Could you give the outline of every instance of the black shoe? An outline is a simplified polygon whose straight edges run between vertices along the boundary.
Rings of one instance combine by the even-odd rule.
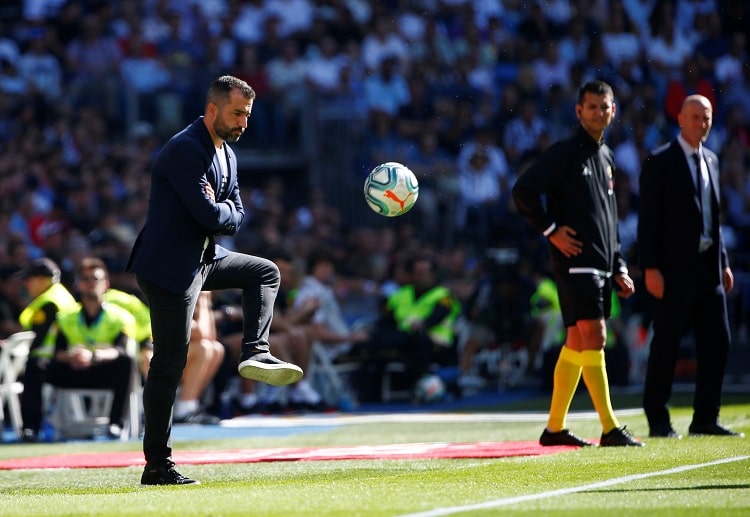
[[[650,428],[649,437],[669,438],[674,439],[682,439],[682,435],[681,435],[669,424],[661,426],[654,426]]]
[[[39,440],[37,432],[31,429],[26,428],[22,430],[21,439],[22,443],[37,443]]]
[[[627,431],[626,426],[619,428],[615,428],[606,434],[602,434],[600,441],[600,447],[625,446],[635,446],[640,447],[645,445],[644,443],[635,438]]]
[[[217,425],[222,421],[217,416],[198,410],[179,417],[173,417],[173,424],[187,424],[210,425]]]
[[[717,436],[725,436],[744,437],[744,433],[739,432],[735,432],[717,423],[699,424],[692,423],[689,427],[689,434],[692,436],[708,435]]]
[[[551,432],[545,428],[539,440],[540,445],[545,446],[558,446],[562,445],[583,447],[588,446],[593,446],[594,444],[576,436],[567,429],[564,429],[558,432]]]
[[[296,365],[282,361],[274,356],[269,352],[264,351],[258,352],[243,352],[238,366],[238,371],[242,377],[276,386],[282,386],[294,383],[301,379],[303,375],[302,369]]]
[[[176,471],[172,462],[159,467],[152,467],[147,464],[142,475],[141,482],[141,486],[168,485],[192,485],[190,484],[200,485],[199,481],[183,476]]]

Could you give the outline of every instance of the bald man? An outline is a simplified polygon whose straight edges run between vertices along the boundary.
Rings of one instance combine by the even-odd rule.
[[[687,330],[691,330],[695,339],[697,366],[692,422],[688,430],[691,435],[742,436],[719,424],[721,395],[730,339],[726,300],[726,295],[733,287],[733,277],[719,227],[720,204],[719,185],[719,162],[716,154],[703,145],[712,127],[712,105],[706,97],[692,94],[684,100],[678,118],[680,133],[674,140],[655,150],[645,160],[641,170],[638,236],[639,264],[643,271],[647,291],[654,299],[654,335],[651,344],[644,389],[643,402],[652,437],[679,439],[682,435],[673,428],[667,406],[671,396],[680,340]]]

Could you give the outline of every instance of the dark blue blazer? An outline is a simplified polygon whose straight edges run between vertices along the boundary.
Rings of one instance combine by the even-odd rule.
[[[237,160],[235,154],[225,142],[224,147],[229,167],[228,187],[222,195],[221,172],[216,149],[201,116],[198,119],[170,139],[157,155],[152,166],[149,204],[146,222],[134,245],[128,265],[128,270],[152,283],[172,292],[182,293],[190,286],[202,263],[226,257],[228,251],[214,242],[214,236],[235,234],[243,221],[244,215],[237,179]],[[217,198],[215,203],[204,192],[207,183],[211,185]],[[209,245],[204,252],[206,238]]]
[[[638,243],[639,265],[643,268],[660,268],[666,283],[690,281],[694,276],[698,263],[698,247],[703,224],[698,191],[694,181],[684,151],[676,139],[670,143],[658,148],[645,159],[640,176]],[[723,268],[729,265],[726,249],[720,230],[719,165],[717,154],[703,146],[703,155],[708,168],[711,183],[712,223],[711,233],[714,244],[711,250],[716,266],[715,282],[721,284]]]

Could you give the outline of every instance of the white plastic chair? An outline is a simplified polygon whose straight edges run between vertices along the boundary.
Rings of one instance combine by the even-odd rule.
[[[83,438],[106,434],[109,427],[109,415],[113,399],[113,394],[112,390],[102,389],[65,388],[52,387],[52,407],[50,418],[55,431],[56,438],[64,439],[75,438]],[[137,344],[131,339],[128,344],[128,354],[134,359],[127,405],[127,416],[120,436],[121,440],[137,439],[140,435],[142,410],[142,392],[140,375],[137,364]]]
[[[23,391],[23,383],[18,381],[18,377],[24,372],[31,344],[35,336],[34,331],[22,331],[9,336],[3,343],[0,352],[0,429],[5,425],[4,405],[8,406],[10,420],[13,430],[20,439],[22,431],[22,421],[20,405],[20,395]]]

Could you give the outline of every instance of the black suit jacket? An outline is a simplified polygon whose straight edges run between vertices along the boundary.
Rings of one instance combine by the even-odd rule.
[[[693,179],[686,155],[676,139],[652,152],[644,162],[640,177],[640,188],[638,234],[639,265],[643,268],[659,268],[667,284],[686,281],[694,276],[698,262],[698,247],[703,224],[698,191]],[[717,154],[703,146],[703,155],[707,164],[711,182],[712,226],[711,233],[714,245],[710,250],[716,265],[716,283],[721,283],[723,268],[729,265],[727,254],[720,230],[719,165]]]
[[[134,245],[128,265],[128,270],[156,285],[176,293],[184,292],[190,285],[202,262],[219,259],[227,255],[229,251],[214,243],[214,235],[234,235],[243,221],[244,213],[237,181],[237,162],[235,153],[224,143],[229,167],[228,187],[220,198],[222,178],[215,147],[201,117],[170,139],[160,151],[153,163],[147,219]],[[211,185],[217,197],[216,202],[210,200],[204,191],[207,183]],[[206,238],[208,245],[204,254]]]

